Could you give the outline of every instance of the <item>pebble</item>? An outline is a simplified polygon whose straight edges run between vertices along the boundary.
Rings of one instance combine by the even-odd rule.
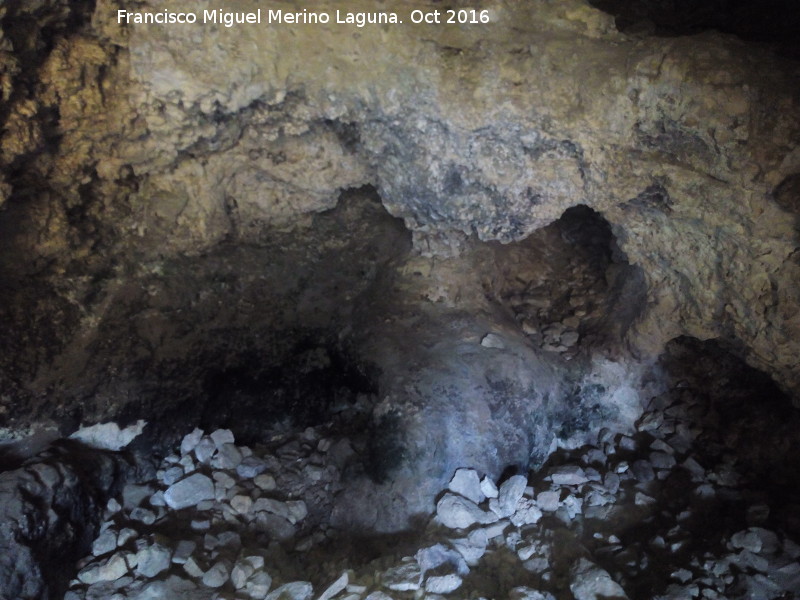
[[[557,485],[580,485],[589,481],[585,474],[584,469],[576,465],[566,465],[551,469],[549,472],[549,476],[553,483]]]

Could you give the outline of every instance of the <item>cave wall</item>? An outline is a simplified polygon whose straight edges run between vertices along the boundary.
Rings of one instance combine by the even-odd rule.
[[[428,428],[407,427],[407,448],[423,448],[436,431],[435,400],[474,401],[471,414],[482,415],[500,395],[508,423],[483,441],[500,452],[480,465],[490,472],[545,454],[562,422],[557,405],[582,385],[602,385],[611,405],[629,406],[636,372],[678,335],[721,339],[797,398],[800,388],[796,359],[800,342],[800,263],[796,183],[800,169],[800,105],[797,64],[764,48],[713,31],[690,37],[659,38],[617,32],[613,17],[582,2],[487,2],[491,23],[482,27],[325,25],[258,27],[120,27],[115,18],[124,1],[71,2],[7,2],[0,7],[2,96],[0,154],[0,319],[8,345],[0,358],[0,416],[7,436],[38,423],[55,422],[67,433],[83,422],[191,409],[209,369],[223,372],[242,356],[258,356],[255,379],[315,346],[353,348],[376,367],[377,415],[397,410]],[[610,224],[618,254],[614,334],[567,369],[564,359],[538,353],[503,297],[536,234],[577,204],[592,208]],[[455,466],[468,450],[465,444],[429,469]],[[505,339],[503,349],[479,346],[487,332]],[[235,0],[229,10],[267,9],[261,2]],[[532,418],[516,441],[502,442],[508,430]],[[165,0],[157,8],[181,10],[179,1]],[[371,2],[353,2],[351,10],[373,10]],[[305,337],[313,341],[298,350],[291,340]],[[336,4],[322,2],[317,9],[335,11]]]

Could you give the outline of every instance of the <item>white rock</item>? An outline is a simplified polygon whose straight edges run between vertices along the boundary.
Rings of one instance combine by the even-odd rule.
[[[389,569],[382,575],[381,582],[384,587],[394,591],[414,591],[419,589],[422,575],[418,564],[413,560],[409,560],[403,564]]]
[[[137,437],[141,434],[147,422],[143,420],[139,420],[134,424],[121,430],[117,423],[112,422],[84,427],[70,435],[70,439],[75,439],[85,444],[96,448],[114,451],[118,451],[128,445]]]
[[[265,600],[309,600],[313,594],[313,587],[311,583],[307,582],[291,582],[277,588],[266,596]]]
[[[542,517],[542,511],[536,506],[534,501],[523,497],[519,502],[515,513],[510,517],[511,523],[517,527],[522,527],[523,525],[536,524]]]
[[[607,572],[586,559],[580,559],[572,570],[570,588],[576,600],[603,600],[607,598],[613,598],[617,600],[627,600],[627,596],[623,588],[613,580]]]
[[[489,333],[481,340],[481,344],[483,347],[495,349],[502,349],[506,348],[505,343],[501,337],[493,333]]]
[[[542,511],[549,512],[554,512],[558,509],[560,502],[560,493],[557,491],[544,491],[537,494],[536,501],[537,505]]]
[[[229,578],[229,566],[223,561],[218,561],[203,575],[202,580],[203,584],[212,588],[219,588],[227,582]]]
[[[243,459],[240,464],[236,468],[238,476],[245,479],[253,478],[263,473],[267,470],[267,463],[262,459],[254,456],[250,456]]]
[[[527,486],[527,477],[523,475],[516,475],[511,477],[500,486],[499,491],[498,498],[490,500],[489,507],[500,518],[508,517],[514,513],[524,493]]]
[[[485,476],[481,482],[481,490],[486,498],[498,498],[498,490],[495,484],[492,480]]]
[[[140,575],[144,577],[152,578],[169,568],[171,562],[172,554],[169,549],[160,544],[154,544],[141,550],[137,554],[137,563],[136,572]]]
[[[344,590],[347,586],[349,582],[349,574],[345,572],[335,581],[319,596],[318,600],[329,600]]]
[[[210,500],[214,498],[214,486],[211,480],[205,475],[199,473],[195,473],[174,484],[167,489],[164,495],[164,499],[169,507],[176,510],[194,506],[205,500]]]
[[[549,475],[554,484],[559,485],[580,485],[588,482],[588,480],[583,469],[576,465],[566,465],[551,469]]]
[[[128,573],[128,566],[124,557],[120,552],[111,557],[106,561],[99,564],[93,564],[85,568],[78,573],[77,578],[83,583],[89,585],[105,581],[115,581]]]
[[[171,485],[183,477],[185,473],[183,469],[180,465],[175,465],[167,469],[166,469],[160,479],[167,486]]]
[[[551,594],[547,592],[542,592],[526,587],[518,587],[511,590],[508,596],[509,600],[555,600]]]
[[[204,433],[201,429],[196,428],[183,438],[180,445],[180,452],[182,456],[188,454],[193,451],[202,438]]]
[[[475,566],[484,555],[488,544],[488,537],[485,529],[476,529],[465,538],[450,540],[453,547],[461,554],[465,561],[470,566]]]
[[[467,498],[477,504],[479,504],[484,500],[485,496],[481,488],[481,484],[480,479],[476,471],[472,469],[461,468],[456,471],[448,486],[450,490]]]
[[[425,584],[425,588],[427,592],[435,594],[447,594],[453,592],[461,586],[462,582],[462,578],[456,574],[448,574],[441,576],[432,576],[428,578]]]
[[[196,542],[189,540],[180,540],[176,546],[172,556],[172,562],[176,564],[184,564],[194,551],[196,547]]]
[[[190,557],[184,562],[183,567],[184,571],[189,575],[194,578],[201,578],[205,573],[194,557]]]
[[[220,446],[215,456],[211,459],[211,464],[214,468],[219,469],[232,470],[237,468],[241,463],[243,459],[241,452],[233,443],[227,443]]]
[[[415,556],[423,577],[426,572],[448,565],[460,575],[468,575],[469,569],[463,557],[456,551],[448,548],[442,544],[436,544],[426,548],[420,549]]]
[[[445,527],[456,529],[460,529],[467,528],[476,523],[487,524],[491,523],[497,520],[497,516],[482,510],[473,502],[465,498],[447,492],[437,504],[437,515],[439,519]]]
[[[224,444],[234,444],[235,442],[234,436],[230,429],[220,429],[213,432],[209,435],[210,438],[213,442],[218,450],[220,450]]]
[[[244,588],[245,592],[252,600],[263,600],[267,595],[272,584],[272,580],[268,573],[260,571],[254,574],[246,583]]]
[[[217,450],[215,443],[208,436],[204,436],[197,445],[194,450],[195,456],[199,462],[205,464],[209,461]]]
[[[369,594],[364,600],[395,600],[390,596],[380,591],[376,591]]]
[[[103,532],[92,544],[92,554],[99,557],[114,551],[117,547],[117,533],[110,529]]]

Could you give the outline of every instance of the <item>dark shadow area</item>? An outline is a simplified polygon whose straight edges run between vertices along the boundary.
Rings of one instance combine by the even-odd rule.
[[[661,36],[676,36],[691,35],[713,30],[731,34],[748,41],[776,43],[787,54],[800,59],[798,36],[800,25],[800,12],[795,0],[589,0],[592,5],[614,16],[618,30],[628,33],[646,33]]]

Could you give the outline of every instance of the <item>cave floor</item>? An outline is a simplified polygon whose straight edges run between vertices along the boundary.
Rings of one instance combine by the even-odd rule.
[[[196,429],[166,458],[150,480],[128,485],[119,499],[110,502],[92,554],[80,560],[65,600],[180,598],[236,599],[325,598],[384,600],[388,598],[647,599],[727,598],[791,599],[800,597],[800,508],[795,500],[793,474],[779,468],[755,472],[742,455],[758,415],[732,424],[720,419],[717,408],[685,382],[651,400],[631,436],[601,429],[596,445],[554,452],[543,469],[496,483],[469,469],[460,469],[430,515],[420,516],[416,531],[382,536],[356,535],[331,528],[327,522],[336,493],[348,484],[348,459],[363,450],[357,441],[336,436],[336,421],[300,431],[277,432],[269,443],[252,447],[236,446],[230,431],[218,430],[206,436]]]

